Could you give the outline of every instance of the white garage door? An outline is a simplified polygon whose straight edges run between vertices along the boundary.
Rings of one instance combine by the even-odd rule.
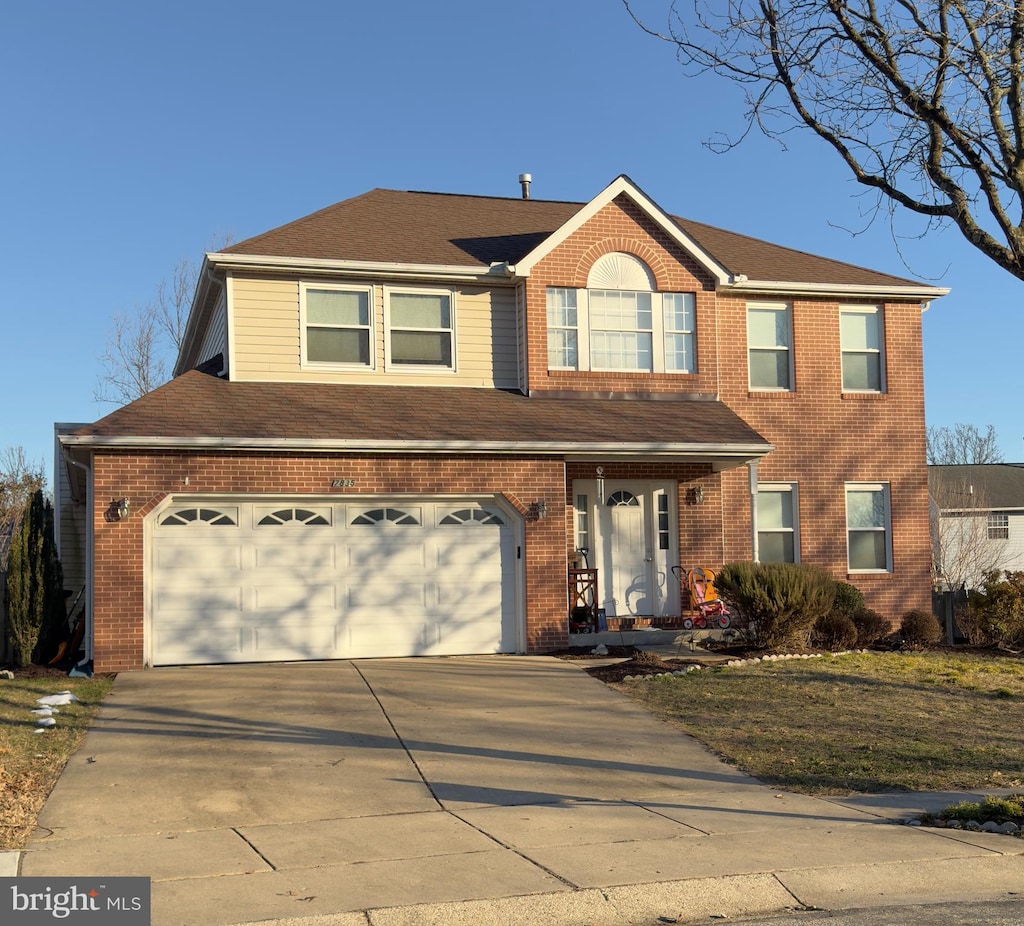
[[[495,503],[374,499],[360,504],[295,500],[250,502],[234,498],[223,501],[178,499],[155,516],[150,535],[148,643],[152,665],[515,652],[515,535],[511,516]]]

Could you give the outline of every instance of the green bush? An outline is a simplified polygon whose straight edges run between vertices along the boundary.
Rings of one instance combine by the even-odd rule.
[[[6,582],[7,630],[14,666],[27,667],[31,661],[45,662],[49,655],[49,644],[66,621],[62,572],[54,544],[53,509],[41,490],[37,489],[13,533],[8,556]]]
[[[835,599],[833,605],[833,613],[842,615],[854,621],[856,613],[865,608],[865,602],[863,594],[856,586],[845,582],[836,582],[835,591]]]
[[[860,608],[853,616],[852,620],[857,630],[856,646],[861,647],[868,647],[878,644],[893,632],[890,622],[877,612],[868,608]]]
[[[904,643],[913,648],[919,648],[932,645],[942,639],[943,631],[936,617],[929,612],[921,610],[909,610],[902,616],[900,630]]]
[[[979,590],[971,593],[967,602],[967,608],[957,616],[958,624],[970,643],[975,645],[1017,648],[1024,646],[1024,572],[1008,572],[1002,580],[998,571],[986,575]]]
[[[750,624],[753,644],[759,648],[777,651],[786,648],[801,648],[807,646],[815,622],[831,610],[835,596],[835,580],[825,569],[801,564],[736,562],[724,566],[715,579],[716,589]]]
[[[829,613],[823,615],[815,622],[811,636],[811,641],[815,646],[834,652],[850,649],[856,642],[858,637],[858,630],[852,619],[843,613],[839,613],[834,609]]]

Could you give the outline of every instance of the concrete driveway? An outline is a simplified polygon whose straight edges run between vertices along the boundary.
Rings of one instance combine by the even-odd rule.
[[[538,657],[471,657],[163,669],[120,675],[80,752],[73,757],[40,817],[40,830],[21,862],[21,875],[141,875],[153,878],[153,924],[224,924],[307,917],[318,923],[393,926],[423,922],[641,923],[665,916],[730,915],[800,906],[942,899],[959,899],[967,888],[987,899],[1005,898],[1009,883],[1024,884],[1021,842],[987,834],[946,834],[879,823],[891,814],[885,800],[842,803],[777,792],[723,765],[689,736],[657,720],[569,663]]]

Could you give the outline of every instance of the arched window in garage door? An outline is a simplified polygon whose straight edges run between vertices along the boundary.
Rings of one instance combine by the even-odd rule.
[[[482,508],[466,508],[452,511],[443,516],[438,523],[443,526],[450,526],[466,524],[474,524],[503,526],[506,522],[497,512]]]
[[[350,525],[379,525],[384,524],[407,525],[420,525],[421,521],[417,512],[394,508],[375,508],[362,511],[350,519]]]
[[[329,526],[331,522],[331,509],[315,510],[304,508],[284,508],[263,513],[257,522],[258,526],[304,525],[323,526]],[[262,513],[258,511],[257,516]]]
[[[201,525],[206,524],[214,526],[237,526],[237,509],[219,509],[193,507],[168,513],[159,520],[159,526],[183,526],[196,524]]]

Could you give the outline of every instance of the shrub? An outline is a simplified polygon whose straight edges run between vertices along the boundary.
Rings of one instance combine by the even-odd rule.
[[[856,614],[865,607],[864,594],[854,585],[844,582],[837,582],[835,589],[835,599],[833,605],[833,613],[845,616],[853,620]]]
[[[1024,646],[1024,572],[1008,572],[1001,581],[999,571],[985,576],[980,590],[971,593],[968,598],[966,610],[957,616],[958,623],[971,644],[987,646],[1001,646],[1015,648]]]
[[[818,567],[799,564],[738,562],[725,565],[716,577],[715,583],[720,595],[736,608],[751,625],[752,641],[759,648],[777,650],[787,647],[806,647],[815,621],[831,610],[835,595],[835,579],[826,571]]]
[[[929,612],[921,610],[909,610],[902,616],[900,629],[904,642],[911,647],[918,648],[935,644],[943,637],[943,631],[936,617]]]
[[[892,629],[890,622],[877,612],[868,608],[860,608],[853,616],[852,620],[857,630],[857,636],[856,645],[860,647],[867,647],[878,644],[891,633]]]
[[[44,662],[49,654],[41,651],[59,632],[66,620],[61,566],[57,557],[53,537],[53,509],[41,490],[36,490],[12,535],[8,557],[6,583],[7,621],[6,629],[15,667],[27,667],[31,661]]]
[[[830,613],[823,615],[815,622],[811,638],[812,644],[833,652],[848,649],[854,645],[858,637],[858,630],[852,619],[843,613],[839,613],[834,608]]]

